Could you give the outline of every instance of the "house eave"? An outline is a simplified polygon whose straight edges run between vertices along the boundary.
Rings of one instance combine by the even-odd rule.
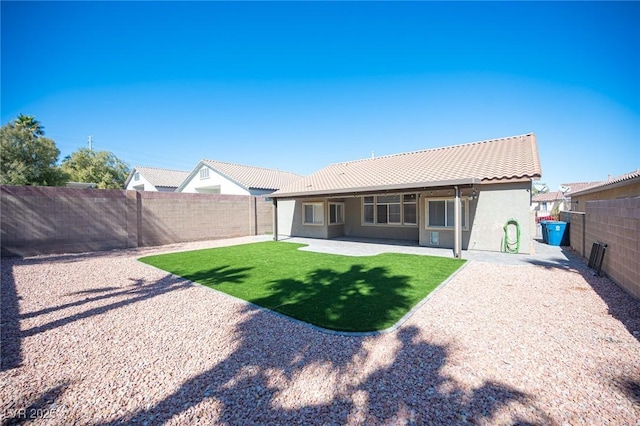
[[[634,177],[629,179],[623,180],[613,183],[606,183],[589,188],[584,189],[580,191],[577,191],[571,194],[571,196],[576,197],[604,191],[621,187],[636,183],[640,183],[640,177]]]
[[[466,178],[462,179],[422,182],[417,182],[402,184],[383,185],[351,188],[343,188],[324,190],[312,190],[284,193],[282,194],[274,193],[269,196],[272,198],[281,198],[279,199],[325,196],[348,195],[355,195],[401,191],[431,189],[441,187],[466,186],[477,185],[482,184],[481,179],[475,178]]]

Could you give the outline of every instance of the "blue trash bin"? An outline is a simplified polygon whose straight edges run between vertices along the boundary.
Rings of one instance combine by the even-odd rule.
[[[547,225],[549,221],[545,220],[541,221],[540,221],[542,237],[543,243],[548,243],[548,236],[547,229]]]
[[[566,245],[568,238],[564,236],[566,233],[568,237],[567,226],[567,222],[561,221],[551,221],[546,224],[547,228],[548,238],[548,244],[554,246]]]

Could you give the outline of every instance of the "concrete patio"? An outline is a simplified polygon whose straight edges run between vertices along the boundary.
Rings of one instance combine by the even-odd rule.
[[[356,256],[371,256],[386,252],[426,255],[453,258],[453,250],[444,248],[422,247],[415,242],[399,240],[391,240],[356,238],[319,239],[295,237],[279,237],[280,241],[304,244],[308,245],[304,250],[326,253]],[[532,244],[534,254],[512,254],[496,252],[473,250],[464,250],[461,257],[470,261],[493,263],[505,265],[531,265],[554,266],[567,268],[584,262],[579,256],[571,251],[568,247],[552,246],[533,240]]]

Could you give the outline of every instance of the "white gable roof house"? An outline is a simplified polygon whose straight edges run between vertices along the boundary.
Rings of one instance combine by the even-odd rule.
[[[272,193],[302,178],[300,175],[276,169],[271,169],[203,159],[198,164],[175,192],[238,195],[252,195],[256,196]]]
[[[130,190],[147,191],[174,192],[188,176],[190,172],[150,167],[134,166],[125,183],[125,189]]]

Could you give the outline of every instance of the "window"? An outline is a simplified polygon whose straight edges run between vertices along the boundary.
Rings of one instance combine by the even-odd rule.
[[[417,224],[417,194],[404,194],[403,199],[403,206],[404,210],[403,221],[404,224],[413,224],[413,225]]]
[[[368,196],[363,198],[363,223],[374,224],[374,218],[375,198],[372,196]]]
[[[324,223],[323,212],[324,203],[303,203],[303,223],[307,225],[321,225]]]
[[[377,213],[377,218],[376,223],[383,224],[389,223],[390,224],[401,224],[401,206],[400,202],[401,200],[400,195],[385,195],[376,197]]]
[[[209,177],[209,170],[207,167],[203,167],[200,171],[199,173],[200,179],[208,179]]]
[[[329,224],[344,224],[344,203],[329,203]]]
[[[139,173],[140,172],[135,172],[134,175],[134,181],[139,181],[140,178]]]
[[[369,224],[412,225],[417,225],[417,194],[385,194],[387,195],[369,196],[363,197],[363,217],[362,219],[364,224]]]
[[[455,208],[453,199],[432,199],[427,201],[427,228],[454,228],[454,218]],[[461,210],[462,228],[466,229],[467,219],[466,215],[467,207],[467,199],[461,199]]]

